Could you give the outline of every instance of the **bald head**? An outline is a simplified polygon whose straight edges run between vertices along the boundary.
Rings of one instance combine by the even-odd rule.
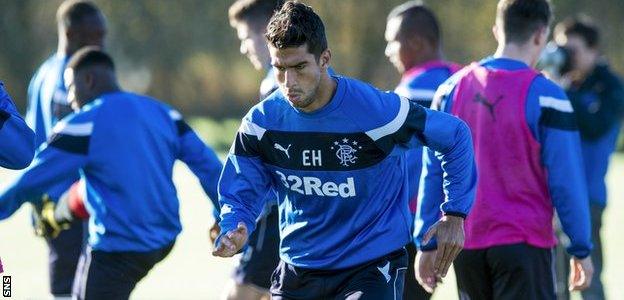
[[[57,20],[59,36],[59,51],[65,52],[66,55],[70,55],[79,49],[86,46],[94,46],[103,47],[105,37],[107,32],[105,19],[99,8],[95,4],[90,1],[84,0],[69,0],[62,3],[57,12]]]
[[[414,66],[429,60],[439,59],[441,55],[440,42],[440,30],[439,25],[435,16],[431,10],[423,5],[421,1],[410,1],[394,8],[388,16],[385,36],[387,43],[385,54],[401,74]]]
[[[438,22],[433,12],[422,3],[422,1],[410,1],[394,8],[390,13],[388,17],[388,22],[395,18],[399,24],[398,31],[398,35],[417,35],[421,37],[431,44],[434,47],[438,47],[440,42],[440,30]]]

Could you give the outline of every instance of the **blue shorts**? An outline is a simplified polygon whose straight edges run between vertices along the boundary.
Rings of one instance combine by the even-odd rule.
[[[271,285],[271,275],[279,263],[279,246],[280,242],[278,209],[277,205],[272,205],[269,212],[258,220],[255,231],[250,236],[247,249],[243,253],[238,266],[234,269],[234,280],[239,284],[251,284],[257,287],[268,290]]]
[[[340,299],[379,300],[402,299],[405,274],[408,267],[408,259],[406,250],[402,248],[380,258],[349,268],[337,270],[318,270],[301,268],[289,265],[281,261],[272,276],[272,285],[270,290],[272,298],[277,300],[286,299]]]

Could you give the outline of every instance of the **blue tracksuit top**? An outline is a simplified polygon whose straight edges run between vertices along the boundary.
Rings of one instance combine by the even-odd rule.
[[[186,163],[194,174],[199,178],[203,188],[210,198],[217,201],[217,184],[222,165],[213,151],[203,143],[195,133],[183,120],[180,114],[165,104],[148,97],[120,91],[102,95],[76,113],[62,120],[54,127],[52,136],[36,156],[34,162],[10,185],[0,192],[0,219],[7,218],[26,201],[39,201],[41,195],[54,186],[65,177],[79,172],[87,187],[86,206],[89,213],[89,244],[94,250],[111,251],[151,251],[162,247],[174,241],[181,228],[179,217],[179,204],[172,176],[174,162],[178,159]]]
[[[447,114],[430,110],[390,92],[383,92],[365,83],[345,77],[331,76],[337,83],[335,94],[327,105],[313,113],[305,113],[293,107],[279,90],[257,105],[244,117],[221,176],[219,188],[222,234],[234,229],[242,221],[253,232],[256,218],[262,210],[266,193],[272,188],[276,191],[279,209],[280,227],[280,256],[287,264],[316,269],[338,269],[353,266],[382,256],[402,247],[411,240],[410,232],[411,218],[408,208],[408,186],[405,154],[408,149],[425,145],[435,150],[442,161],[446,174],[448,198],[442,208],[445,213],[465,216],[472,204],[476,182],[476,175],[470,133],[465,123]]]
[[[2,82],[0,82],[0,167],[12,169],[22,169],[27,167],[33,158],[35,149],[35,139],[33,131],[27,126],[25,122],[17,111],[16,108],[9,95],[6,91]]]

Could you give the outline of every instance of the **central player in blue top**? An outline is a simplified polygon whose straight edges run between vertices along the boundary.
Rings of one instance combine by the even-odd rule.
[[[264,205],[265,195],[273,189],[277,195],[280,223],[280,263],[272,277],[271,295],[276,299],[318,299],[322,298],[385,299],[401,298],[407,257],[403,246],[409,242],[411,217],[408,207],[408,191],[405,151],[423,144],[437,151],[446,172],[445,189],[448,197],[441,207],[444,215],[430,232],[437,237],[439,260],[437,265],[439,274],[444,275],[463,244],[463,221],[473,201],[476,176],[469,129],[463,122],[447,114],[432,111],[390,92],[382,92],[370,85],[353,79],[328,74],[331,53],[327,46],[323,22],[309,6],[294,2],[286,2],[273,16],[268,26],[266,35],[279,89],[252,109],[243,119],[220,179],[221,226],[222,230],[214,255],[227,257],[239,252],[246,242]]]

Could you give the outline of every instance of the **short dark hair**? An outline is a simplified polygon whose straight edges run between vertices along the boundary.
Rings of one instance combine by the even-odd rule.
[[[100,10],[93,2],[86,0],[67,0],[62,3],[59,8],[57,12],[57,21],[59,25],[64,27],[69,28],[78,24],[83,21],[84,17],[96,16],[102,13]]]
[[[270,19],[267,29],[266,37],[269,43],[276,48],[281,49],[292,47],[299,47],[306,44],[310,53],[314,54],[317,59],[320,57],[321,53],[327,49],[327,42],[324,25],[320,17],[315,13],[311,7],[299,2],[288,1]]]
[[[96,65],[103,65],[115,71],[115,67],[112,58],[99,47],[93,46],[89,46],[79,49],[77,52],[73,54],[66,67],[68,69],[73,69],[75,72],[86,67]]]
[[[271,17],[276,10],[280,8],[280,7],[284,0],[238,0],[229,7],[228,13],[230,25],[234,28],[238,22],[244,22],[254,24],[254,25],[266,27]]]
[[[578,15],[580,16],[566,18],[565,20],[556,25],[555,30],[555,34],[575,35],[581,37],[585,42],[587,46],[591,48],[597,48],[600,42],[600,35],[598,27],[594,23],[592,19],[588,16],[584,15]]]
[[[540,28],[545,26],[549,26],[552,16],[551,6],[548,0],[500,0],[497,9],[497,19],[503,27],[506,42],[512,42],[522,44],[528,41],[531,36]]]
[[[388,20],[398,17],[403,17],[399,32],[401,34],[416,34],[424,38],[433,45],[438,46],[441,38],[440,27],[436,17],[432,11],[424,5],[422,1],[415,0],[406,2],[394,8],[388,16]]]

